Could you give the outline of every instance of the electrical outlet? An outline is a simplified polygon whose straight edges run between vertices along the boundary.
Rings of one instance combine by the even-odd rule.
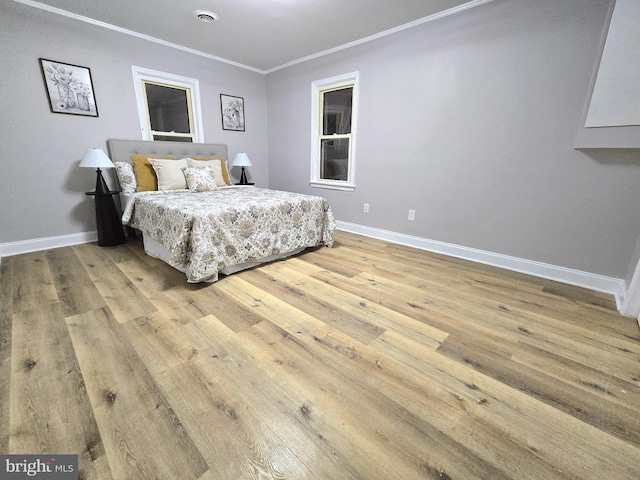
[[[368,203],[364,203],[364,213],[368,214],[369,212],[369,205]]]
[[[408,220],[410,221],[414,221],[415,219],[415,210],[409,210],[408,216]]]

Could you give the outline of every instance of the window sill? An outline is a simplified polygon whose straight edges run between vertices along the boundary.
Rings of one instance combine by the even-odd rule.
[[[311,181],[309,183],[311,187],[329,189],[335,190],[350,191],[355,191],[355,184],[351,184],[346,182]]]

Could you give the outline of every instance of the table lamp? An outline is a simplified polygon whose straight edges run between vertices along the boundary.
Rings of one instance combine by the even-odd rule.
[[[91,192],[86,192],[86,195],[95,196],[96,222],[99,246],[114,246],[122,244],[126,242],[120,217],[117,210],[112,195],[120,193],[117,191],[110,191],[102,175],[101,168],[115,168],[115,166],[102,149],[94,148],[90,148],[85,154],[79,166],[85,168],[96,168],[97,174],[95,191]]]
[[[245,167],[252,166],[252,164],[247,154],[243,152],[239,152],[236,156],[233,161],[232,166],[236,167],[238,166],[242,168],[242,171],[240,180],[239,185],[248,185],[247,178],[245,172]]]
[[[91,168],[96,168],[97,174],[95,193],[100,194],[104,194],[109,192],[109,189],[101,173],[101,168],[115,168],[115,166],[102,149],[94,148],[90,148],[85,154],[78,167]]]

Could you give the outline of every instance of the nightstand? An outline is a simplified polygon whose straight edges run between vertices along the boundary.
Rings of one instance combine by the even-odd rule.
[[[119,191],[110,191],[100,192],[92,191],[84,194],[95,197],[96,220],[99,246],[114,246],[124,244],[126,240],[122,226],[121,219],[116,208],[113,196],[119,194]]]

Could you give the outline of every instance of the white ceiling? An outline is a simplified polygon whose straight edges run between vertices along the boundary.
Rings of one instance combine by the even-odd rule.
[[[145,36],[261,72],[267,72],[295,62],[374,37],[390,33],[477,5],[486,3],[490,0],[173,0],[14,0],[21,3],[75,18],[133,34]],[[194,10],[208,10],[218,15],[220,19],[213,23],[205,23],[195,18]]]

